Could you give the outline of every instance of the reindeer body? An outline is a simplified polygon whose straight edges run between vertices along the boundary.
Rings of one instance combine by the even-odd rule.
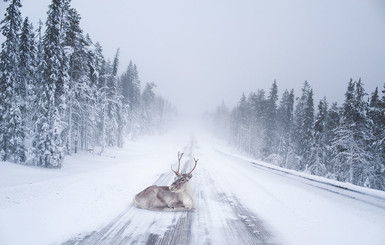
[[[178,192],[174,192],[170,191],[170,186],[161,186],[153,185],[148,187],[144,190],[136,195],[135,194],[134,200],[134,204],[139,208],[153,210],[173,211],[184,210],[186,209],[189,210],[193,208],[193,202],[194,204],[193,196],[189,193],[185,191]]]
[[[183,155],[179,155],[178,152],[179,166],[177,171],[173,170],[176,175],[174,182],[169,186],[161,186],[153,185],[148,187],[139,193],[135,195],[133,201],[135,205],[139,208],[153,210],[169,211],[173,211],[190,210],[194,208],[194,194],[189,184],[189,180],[193,177],[191,173],[195,168],[198,160],[195,160],[195,165],[193,169],[188,173],[184,174],[179,173],[180,164],[180,160]]]

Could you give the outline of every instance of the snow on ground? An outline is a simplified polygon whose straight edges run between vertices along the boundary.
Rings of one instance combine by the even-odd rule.
[[[380,198],[375,204],[381,203],[380,207],[369,205],[363,201],[341,195],[345,190],[336,190],[332,187],[315,188],[312,182],[305,179],[300,179],[290,175],[286,176],[272,172],[263,168],[258,168],[249,161],[259,162],[245,157],[240,158],[231,148],[220,149],[226,153],[218,154],[211,151],[212,155],[203,156],[210,164],[210,170],[215,182],[224,188],[226,193],[236,193],[241,200],[253,211],[262,217],[280,237],[284,244],[385,244],[385,192],[370,190],[359,187],[353,187],[354,191],[359,190],[370,195],[375,194]],[[337,183],[330,180],[322,179],[327,182]],[[342,186],[347,186],[343,183],[338,183]],[[304,174],[295,173],[303,177]],[[305,176],[310,179],[314,176]],[[366,198],[371,200],[371,196]],[[269,167],[276,168],[270,165]]]
[[[142,219],[141,223],[129,226],[125,232],[165,234],[170,222],[174,222],[181,214],[159,213],[136,209],[132,205],[133,195],[150,185],[170,171],[170,164],[176,163],[176,154],[179,150],[184,151],[191,140],[190,130],[172,132],[162,136],[147,137],[134,142],[127,142],[123,149],[110,149],[101,156],[85,153],[78,154],[66,158],[63,169],[59,170],[35,168],[0,162],[0,244],[60,244],[80,234],[86,234],[98,230],[110,223],[116,217],[123,214],[131,218]],[[254,216],[259,218],[280,244],[385,244],[385,199],[379,199],[379,205],[364,202],[366,197],[355,199],[341,193],[346,190],[336,190],[331,187],[318,188],[307,180],[293,175],[274,171],[250,163],[251,159],[243,157],[233,149],[203,133],[197,133],[194,154],[199,160],[199,164],[193,175],[193,181],[196,191],[196,210],[190,214],[192,220],[190,241],[194,244],[204,244],[210,242],[214,244],[233,244],[239,232],[236,227],[241,224],[242,215],[246,215],[243,221],[248,227],[257,222],[248,222],[246,218]],[[358,187],[360,192],[385,198],[385,193]],[[153,218],[160,224],[154,225]]]
[[[188,139],[172,136],[172,140],[168,137],[154,137],[142,139],[136,142],[128,142],[123,149],[116,149],[110,150],[101,156],[84,153],[74,155],[65,159],[64,167],[59,170],[20,166],[10,163],[0,162],[0,245],[25,244],[49,244],[62,242],[77,234],[93,230],[112,219],[122,211],[131,202],[133,195],[141,190],[145,186],[151,185],[160,172],[170,171],[170,163],[174,162],[175,154]]]

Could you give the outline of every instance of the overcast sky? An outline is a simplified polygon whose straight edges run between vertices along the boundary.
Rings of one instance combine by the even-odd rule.
[[[82,17],[81,24],[84,32],[89,34],[94,42],[98,41],[103,47],[105,57],[112,60],[117,49],[120,48],[120,73],[126,69],[130,60],[137,64],[142,84],[153,81],[158,85],[156,91],[185,113],[194,115],[205,110],[211,110],[223,101],[230,107],[236,105],[243,91],[247,94],[260,88],[268,90],[276,78],[280,96],[284,89],[294,88],[298,97],[305,79],[309,82],[315,93],[315,105],[321,97],[326,96],[329,102],[335,101],[342,102],[349,78],[356,80],[361,77],[367,93],[371,93],[377,85],[382,89],[385,82],[385,0],[298,0],[294,1],[220,0],[108,0],[72,0],[72,5]],[[21,14],[29,17],[36,28],[39,17],[45,20],[50,0],[22,0]],[[8,4],[1,1],[0,8],[2,15]]]

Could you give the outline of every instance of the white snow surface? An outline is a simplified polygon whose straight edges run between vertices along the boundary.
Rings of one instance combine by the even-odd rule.
[[[385,244],[385,193],[291,171],[287,171],[246,157],[222,142],[204,133],[194,132],[195,141],[192,153],[199,161],[192,180],[196,193],[196,206],[191,227],[191,244],[198,244],[235,244],[236,240],[230,240],[225,228],[230,220],[235,220],[234,213],[229,210],[214,193],[222,193],[229,197],[233,197],[263,221],[263,225],[272,233],[277,244]],[[0,162],[0,245],[29,244],[34,245],[61,244],[81,234],[85,234],[101,229],[130,206],[134,195],[155,182],[162,174],[170,172],[170,165],[176,163],[176,153],[185,150],[192,137],[190,130],[176,130],[163,135],[143,138],[139,140],[127,142],[123,148],[110,149],[101,156],[89,153],[75,154],[66,158],[62,169],[47,169],[22,166],[6,162]],[[164,213],[137,209],[133,206],[130,212],[138,212],[141,221],[132,232],[150,232],[162,235],[178,213]],[[155,218],[157,225],[152,225]]]

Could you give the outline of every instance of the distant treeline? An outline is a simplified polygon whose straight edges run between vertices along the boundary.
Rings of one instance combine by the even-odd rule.
[[[49,167],[60,168],[66,154],[76,153],[80,150],[93,150],[97,145],[102,153],[106,146],[122,146],[126,137],[134,138],[144,133],[154,133],[162,128],[164,119],[175,112],[166,101],[154,93],[154,83],[147,83],[142,92],[136,65],[131,62],[124,73],[118,77],[119,48],[112,62],[103,57],[101,45],[92,41],[89,35],[85,35],[80,27],[80,16],[75,9],[70,6],[70,0],[53,0],[48,9],[48,14],[43,34],[43,25],[40,20],[38,28],[34,29],[28,18],[22,19],[20,10],[22,6],[19,0],[11,0],[0,26],[0,30],[5,39],[1,46],[0,59],[0,160]]]
[[[223,103],[212,115],[213,130],[240,149],[255,157],[277,165],[283,167],[358,185],[376,189],[385,190],[385,83],[381,98],[377,87],[370,97],[366,94],[361,80],[357,81],[350,80],[343,105],[339,107],[336,103],[329,104],[325,98],[320,101],[315,110],[313,102],[313,91],[308,82],[304,83],[301,96],[295,99],[294,90],[283,92],[280,102],[278,102],[278,89],[275,80],[267,95],[263,89],[250,93],[247,98],[244,93],[237,106],[230,111]]]

